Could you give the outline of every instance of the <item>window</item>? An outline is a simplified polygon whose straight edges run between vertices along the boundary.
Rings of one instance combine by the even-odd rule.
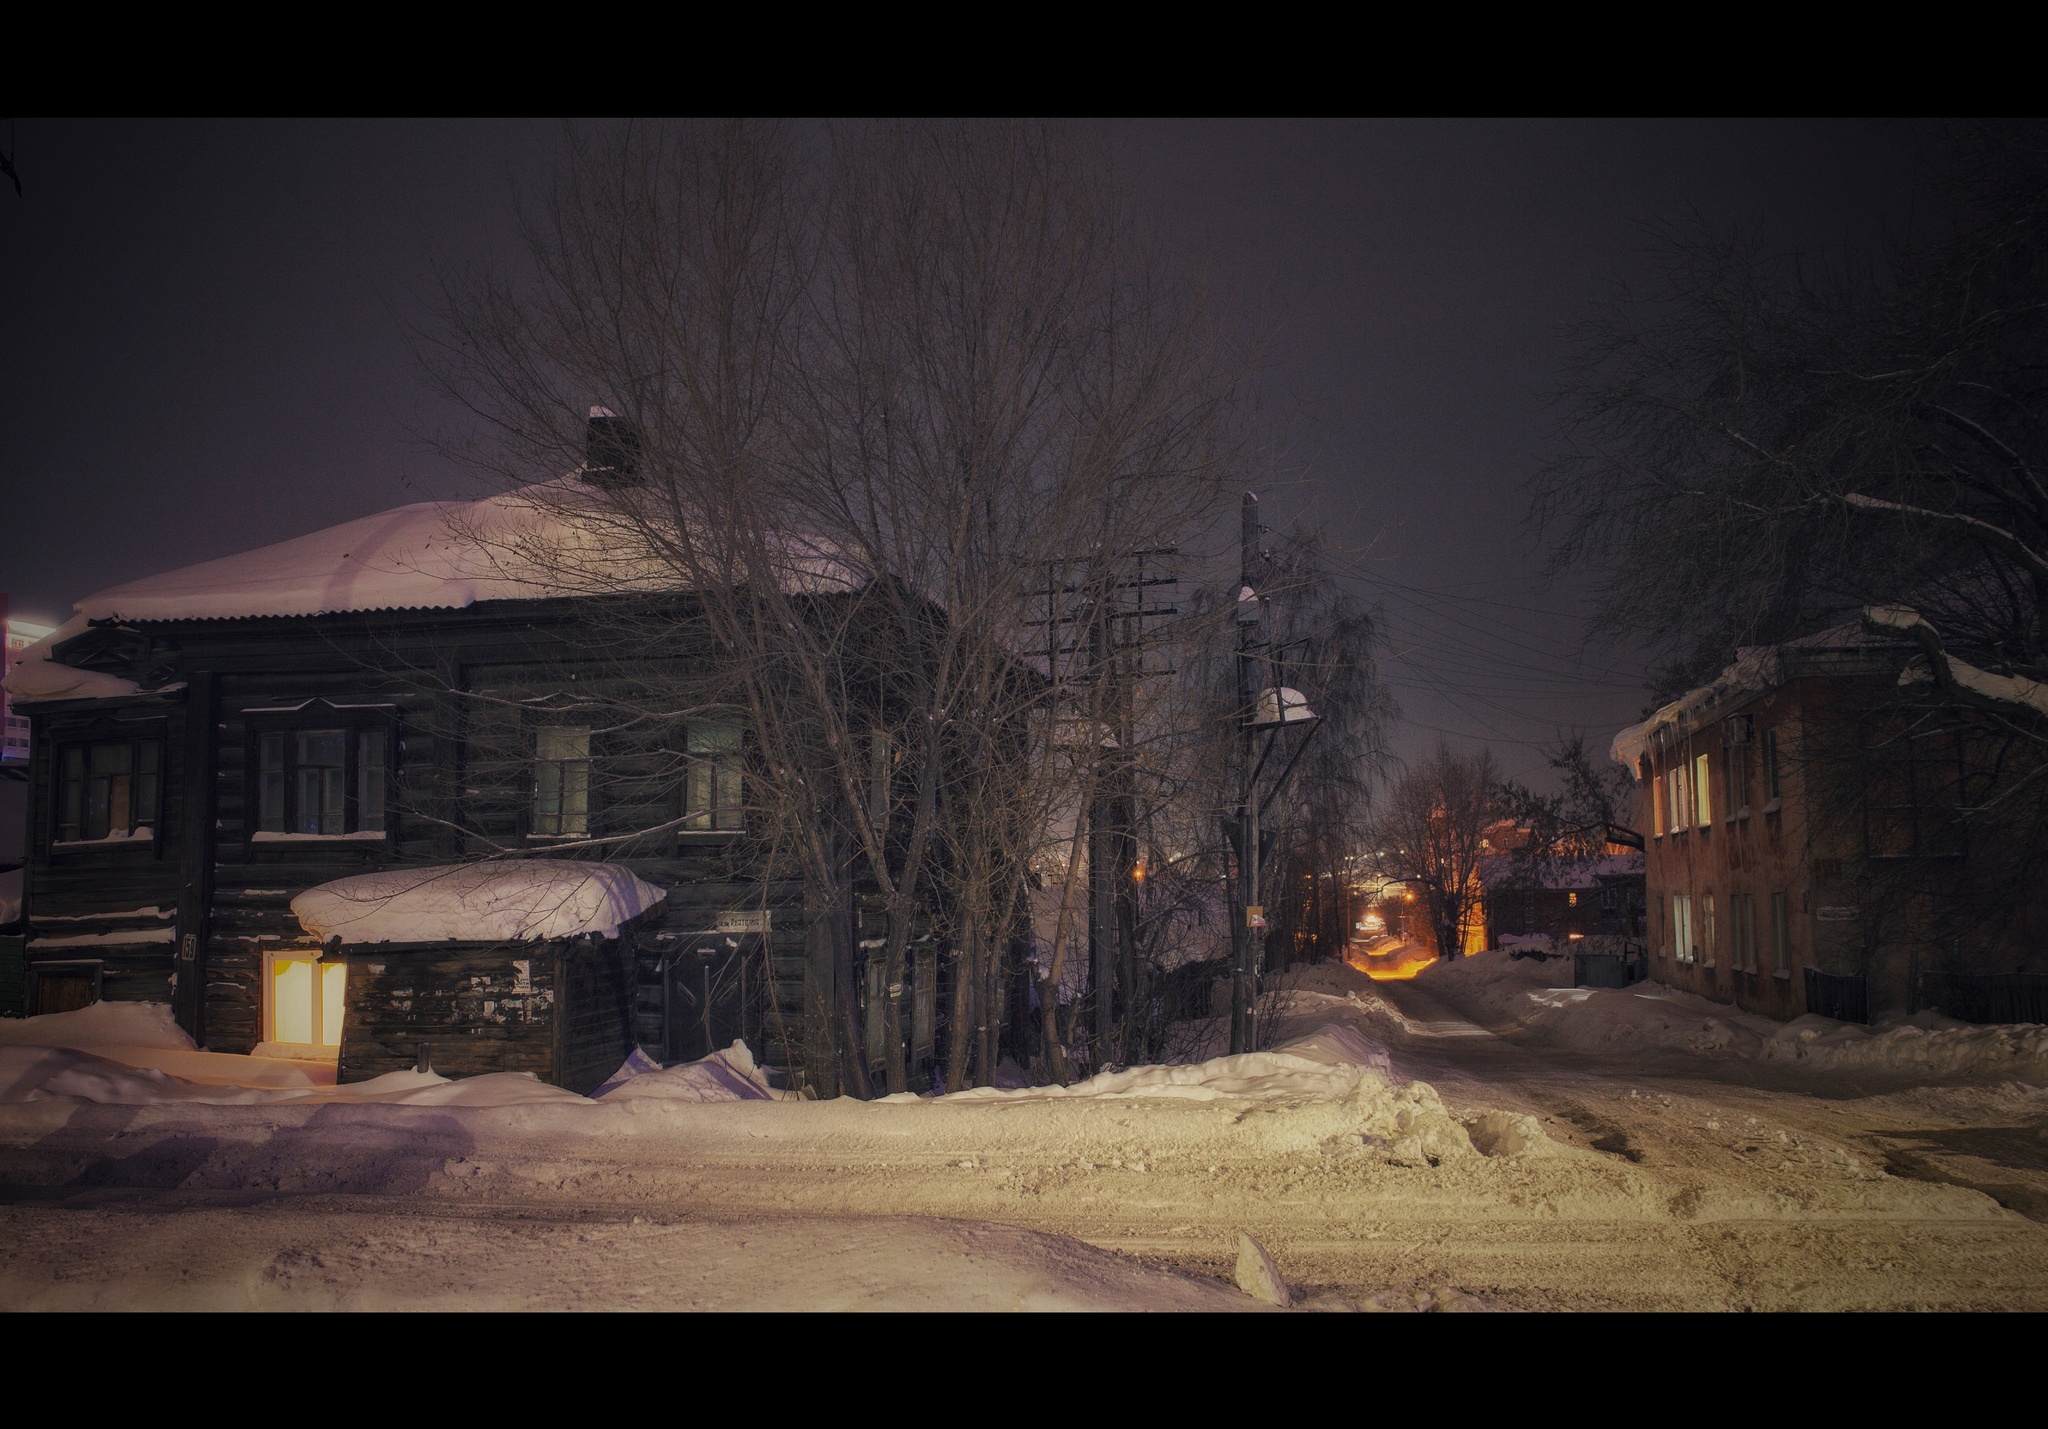
[[[1728,813],[1732,816],[1748,808],[1750,801],[1750,758],[1754,732],[1753,715],[1741,714],[1729,717],[1725,724],[1727,739],[1726,762]]]
[[[151,838],[159,816],[161,744],[154,739],[100,742],[62,747],[60,755],[61,774],[56,835],[57,842],[88,842]]]
[[[1702,895],[1702,949],[1704,956],[1704,967],[1715,967],[1717,946],[1714,896],[1710,893]]]
[[[1651,795],[1653,832],[1660,837],[1667,831],[1665,790],[1666,780],[1653,777],[1649,780]]]
[[[745,827],[742,794],[742,727],[736,722],[692,721],[686,728],[687,765],[684,796],[684,829],[691,831],[737,830]]]
[[[1708,827],[1712,820],[1709,776],[1710,756],[1702,753],[1694,760],[1694,781],[1693,798],[1697,824],[1701,827]]]
[[[1753,895],[1731,893],[1728,900],[1729,923],[1732,963],[1736,970],[1748,973],[1757,972]]]
[[[305,1047],[338,1048],[343,1027],[347,968],[344,962],[274,955],[265,959],[266,1041]]]
[[[1789,907],[1787,893],[1774,891],[1770,896],[1771,931],[1775,974],[1789,977],[1790,967]]]
[[[558,727],[540,727],[536,732],[532,834],[553,837],[586,837],[589,831],[590,729],[583,727]]]
[[[1767,802],[1774,802],[1780,799],[1780,780],[1777,729],[1773,727],[1765,730],[1761,738],[1763,790]]]
[[[1674,949],[1676,960],[1681,963],[1692,963],[1694,958],[1691,899],[1690,895],[1674,894],[1671,899],[1672,909],[1672,929]]]
[[[1865,787],[1866,852],[1874,858],[1957,857],[1963,853],[1961,794],[1962,773],[1959,742],[1951,731],[1873,731],[1870,738],[1871,764]]]
[[[1670,827],[1673,832],[1682,831],[1691,825],[1690,783],[1685,762],[1681,761],[1674,764],[1668,772]]]
[[[257,839],[343,837],[382,838],[385,832],[390,735],[387,725],[375,727],[270,728],[257,732]]]

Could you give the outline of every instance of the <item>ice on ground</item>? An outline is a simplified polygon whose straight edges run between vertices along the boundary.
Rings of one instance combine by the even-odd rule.
[[[965,1218],[867,1217],[780,1214],[720,1219],[699,1214],[523,1219],[512,1237],[501,1219],[318,1211],[290,1205],[253,1210],[83,1211],[54,1216],[0,1207],[0,1235],[20,1253],[0,1259],[0,1303],[17,1310],[358,1310],[1075,1311],[1256,1311],[1268,1308],[1216,1280],[1145,1266],[1071,1237]]]
[[[616,937],[620,927],[666,900],[666,891],[645,882],[622,865],[553,859],[393,869],[341,879],[304,891],[290,905],[305,930],[324,940],[337,937],[345,943],[480,941],[547,941],[583,936]]]
[[[780,1094],[770,1087],[744,1042],[736,1040],[731,1046],[702,1059],[665,1068],[636,1047],[615,1074],[590,1094],[593,1100],[617,1103],[643,1098],[703,1103],[778,1099]]]

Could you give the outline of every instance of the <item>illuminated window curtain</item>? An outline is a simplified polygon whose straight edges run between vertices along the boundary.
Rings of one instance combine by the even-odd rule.
[[[1710,826],[1712,818],[1712,802],[1710,794],[1710,756],[1702,753],[1694,760],[1694,787],[1693,796],[1697,824],[1701,827]]]

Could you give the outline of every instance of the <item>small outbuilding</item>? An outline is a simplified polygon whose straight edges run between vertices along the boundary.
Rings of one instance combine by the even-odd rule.
[[[529,859],[387,870],[324,883],[298,895],[291,903],[309,942],[266,952],[264,1053],[336,1059],[338,1081],[355,1081],[418,1065],[456,1077],[514,1070],[583,1094],[597,1087],[625,1061],[636,1045],[636,929],[668,896],[620,865],[555,859]]]

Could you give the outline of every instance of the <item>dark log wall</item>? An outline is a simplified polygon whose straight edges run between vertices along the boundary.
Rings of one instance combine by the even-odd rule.
[[[634,1016],[635,968],[629,939],[570,944],[556,955],[555,978],[560,994],[552,1015],[557,1025],[554,1081],[572,1091],[587,1094],[616,1072],[636,1044]]]
[[[415,1066],[421,1044],[427,1045],[433,1071],[451,1077],[500,1072],[529,1072],[544,1080],[556,1080],[557,944],[519,944],[424,948],[410,945],[344,948],[348,972],[339,1078],[354,1082]]]
[[[33,728],[26,893],[31,924],[24,964],[29,971],[44,963],[100,963],[100,995],[107,1000],[168,1001],[172,994],[174,920],[178,896],[178,837],[183,789],[172,768],[183,731],[183,699],[174,694],[86,705],[74,702],[59,713],[37,720]],[[155,838],[94,844],[56,843],[57,749],[63,743],[146,737],[160,742],[165,763],[159,787],[159,819]]]
[[[586,718],[589,705],[635,697],[616,650],[600,649],[588,611],[566,602],[518,602],[453,611],[155,624],[150,633],[175,648],[183,670],[212,675],[215,706],[211,875],[201,953],[206,1046],[246,1053],[259,1042],[263,951],[312,945],[289,909],[292,896],[315,885],[380,868],[553,847],[530,830],[532,726],[550,722],[594,724],[593,834],[670,821],[678,813],[676,752],[655,738]],[[184,690],[126,700],[56,702],[35,708],[29,960],[100,961],[104,996],[161,1001],[171,997],[185,788]],[[828,1020],[829,961],[806,931],[801,887],[763,884],[751,871],[759,855],[744,836],[673,830],[636,842],[561,853],[621,861],[671,896],[641,927],[621,973],[629,1037],[657,1050],[662,1040],[659,961],[664,949],[710,931],[766,928],[766,992],[756,1057],[829,1094],[837,1082]],[[437,1071],[529,1070],[547,1076],[557,1030],[495,1015],[555,994],[552,958],[531,948],[533,993],[508,992],[509,956],[484,969],[472,950],[425,962],[353,952],[345,1056],[351,1078],[414,1063],[425,996],[463,1028],[434,1052]],[[385,719],[394,731],[384,839],[255,840],[254,735],[266,722],[324,724]],[[165,762],[158,838],[148,844],[54,849],[55,747],[116,727],[160,734]],[[621,1059],[610,1012],[585,1029],[566,1029],[568,1076],[608,1076]],[[666,689],[708,658],[678,639],[659,672]],[[469,1006],[492,1001],[491,1017]]]

